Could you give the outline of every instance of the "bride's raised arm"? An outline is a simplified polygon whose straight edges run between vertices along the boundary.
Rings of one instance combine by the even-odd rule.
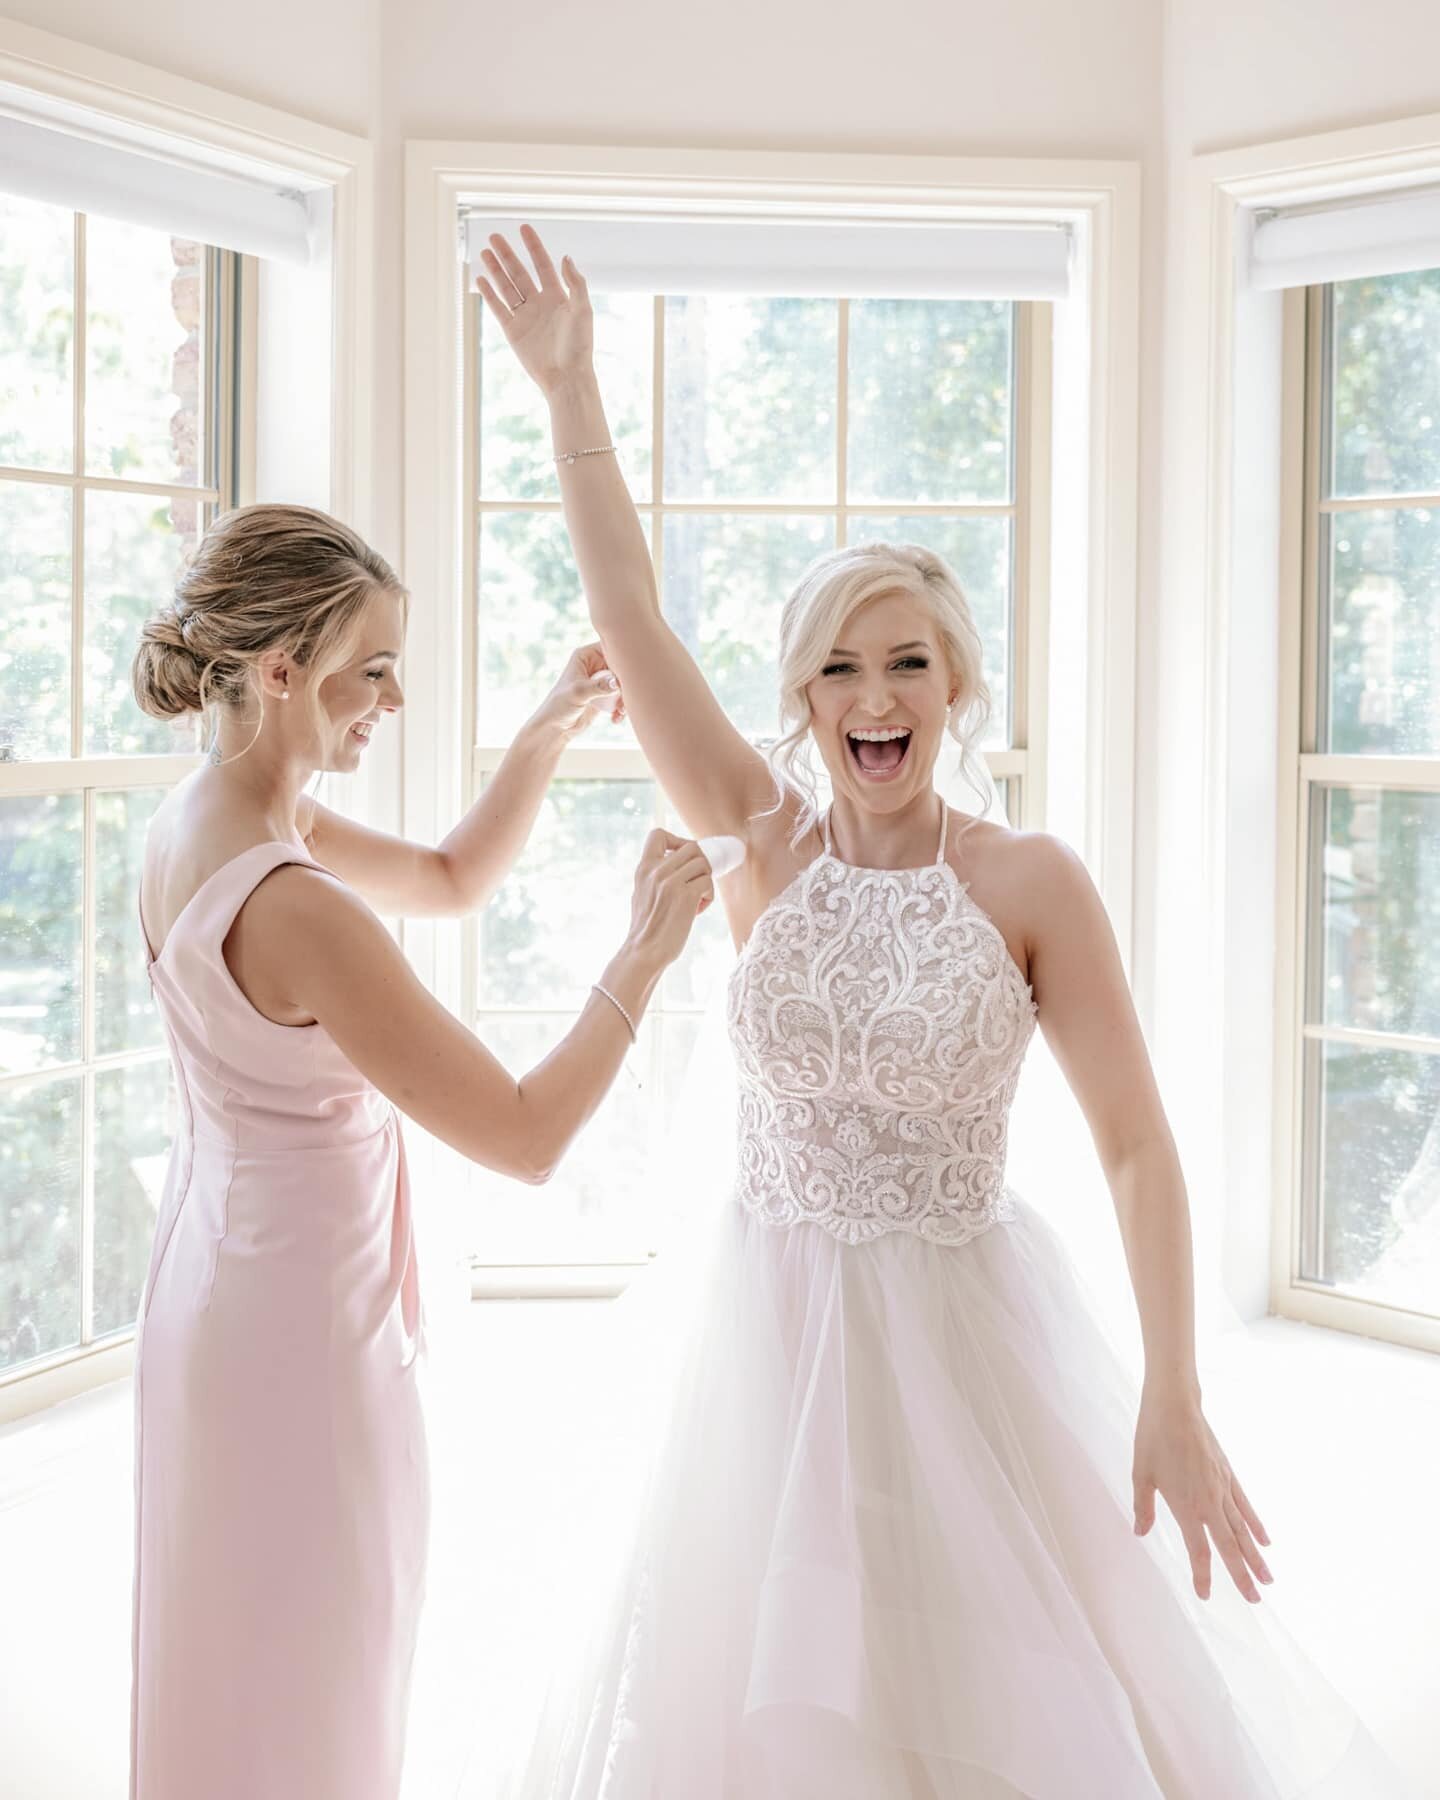
[[[504,237],[494,234],[484,258],[490,279],[476,278],[481,294],[522,365],[540,387],[549,405],[564,514],[596,633],[618,678],[639,740],[663,787],[693,834],[751,835],[751,817],[774,804],[775,786],[764,757],[733,727],[689,652],[662,615],[646,536],[614,454],[593,364],[593,316],[585,280],[568,256],[557,271],[537,232],[526,224],[520,228],[534,274]]]

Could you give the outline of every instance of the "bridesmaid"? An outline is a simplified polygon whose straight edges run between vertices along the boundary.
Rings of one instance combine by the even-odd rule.
[[[602,708],[619,717],[624,702],[597,646],[577,652],[470,812],[437,849],[411,844],[349,822],[301,793],[315,771],[355,769],[377,724],[403,704],[397,672],[408,598],[389,565],[344,524],[307,508],[267,505],[235,510],[209,530],[168,609],[147,623],[132,674],[138,703],[156,717],[200,714],[210,723],[210,756],[163,801],[151,825],[139,903],[151,978],[171,1048],[181,1109],[141,1311],[136,1366],[136,1497],[131,1800],[395,1800],[401,1777],[407,1688],[423,1587],[428,1510],[426,1450],[415,1369],[424,1334],[399,1110],[474,1161],[529,1182],[544,1182],[610,1086],[654,988],[714,890],[699,847],[652,832],[636,873],[630,929],[567,1036],[518,1082],[420,983],[377,915],[467,913],[497,888],[526,839],[562,749]]]

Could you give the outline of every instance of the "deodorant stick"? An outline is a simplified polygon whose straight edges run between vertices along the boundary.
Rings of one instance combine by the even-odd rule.
[[[719,834],[700,838],[696,841],[710,864],[715,878],[722,878],[740,867],[746,858],[746,846],[742,839],[734,835]]]

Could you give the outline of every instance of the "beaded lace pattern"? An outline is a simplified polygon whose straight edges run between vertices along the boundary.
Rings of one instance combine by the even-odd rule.
[[[920,868],[885,870],[845,864],[833,854],[827,815],[823,851],[761,914],[731,974],[727,1010],[739,1084],[737,1200],[759,1219],[778,1228],[811,1221],[850,1245],[902,1230],[945,1245],[961,1244],[1015,1213],[1004,1183],[1008,1115],[1037,1013],[1032,993],[999,931],[944,858],[948,812],[943,813],[937,862]]]

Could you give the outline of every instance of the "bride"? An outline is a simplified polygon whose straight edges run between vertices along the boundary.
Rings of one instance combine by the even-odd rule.
[[[1380,1752],[1260,1602],[1268,1534],[1205,1418],[1194,1352],[1192,1247],[1184,1182],[1109,924],[1083,864],[1061,841],[952,811],[932,782],[948,734],[972,769],[990,704],[969,604],[943,560],[915,544],[860,543],[818,557],[785,603],[779,632],[782,734],[768,761],[733,728],[660,609],[645,537],[611,448],[592,361],[592,312],[583,275],[524,226],[528,263],[497,234],[478,282],[486,304],[549,404],[567,524],[596,626],[647,758],[693,834],[740,836],[747,860],[718,884],[738,953],[727,996],[738,1083],[738,1171],[676,1372],[669,1417],[636,1543],[571,1689],[554,1692],[514,1792],[530,1800],[1239,1800],[1377,1800],[1400,1790]],[[1091,1313],[1060,1240],[1005,1181],[1007,1117],[1025,1052],[1038,1023],[1084,1112],[1115,1203],[1143,1334],[1145,1378],[1137,1394]],[[806,759],[814,746],[835,797],[820,813]]]

